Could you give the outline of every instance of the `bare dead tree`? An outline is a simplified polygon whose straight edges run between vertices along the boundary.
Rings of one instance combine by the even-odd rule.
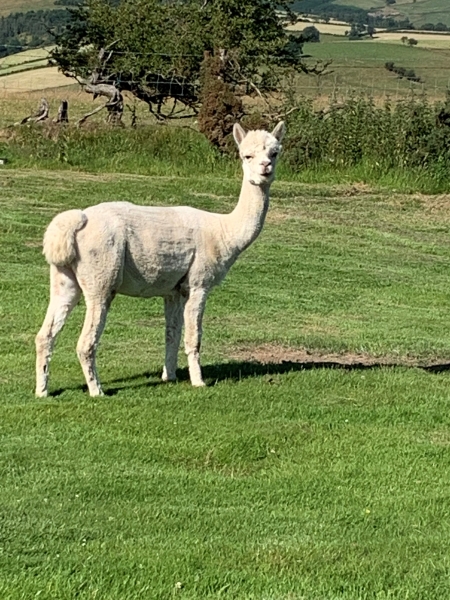
[[[41,122],[47,119],[49,115],[49,105],[46,98],[42,98],[38,110],[34,113],[26,117],[20,121],[20,124],[23,124],[32,122],[36,123]]]
[[[55,123],[67,123],[69,122],[68,113],[68,101],[66,100],[62,100],[60,105],[58,111],[57,117],[52,121]]]
[[[107,102],[103,105],[86,114],[78,120],[77,125],[81,126],[88,118],[104,109],[108,111],[107,122],[111,124],[121,125],[124,108],[124,103],[122,94],[115,84],[111,82],[110,78],[104,78],[103,73],[108,62],[112,55],[112,51],[107,52],[109,49],[101,48],[98,55],[98,64],[87,81],[81,82],[86,92],[92,94],[94,99],[100,96],[108,98]],[[110,48],[115,42],[107,47]]]

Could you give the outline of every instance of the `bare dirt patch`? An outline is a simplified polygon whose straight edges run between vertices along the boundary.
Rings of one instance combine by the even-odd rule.
[[[366,353],[324,353],[304,348],[295,348],[274,344],[265,344],[261,346],[236,348],[231,354],[233,360],[251,362],[266,365],[301,364],[306,366],[310,365],[351,368],[377,367],[388,366],[404,366],[421,368],[432,371],[443,371],[450,367],[448,363],[418,359],[410,357],[376,356]]]

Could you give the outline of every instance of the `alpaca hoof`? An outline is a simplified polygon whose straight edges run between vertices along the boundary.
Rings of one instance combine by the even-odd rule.
[[[96,390],[90,391],[90,396],[93,397],[100,397],[105,395],[102,389],[100,389]]]
[[[44,398],[48,397],[48,391],[46,390],[40,391],[36,390],[35,395],[38,398]]]
[[[206,387],[206,383],[204,381],[201,381],[197,382],[192,382],[192,386],[201,388],[202,387]]]
[[[165,369],[164,369],[161,377],[162,381],[168,383],[172,383],[177,381],[177,378],[175,374],[168,374]]]

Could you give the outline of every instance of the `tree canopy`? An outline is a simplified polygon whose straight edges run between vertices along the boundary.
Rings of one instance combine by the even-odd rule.
[[[170,98],[197,111],[200,95],[200,68],[205,54],[220,55],[225,66],[221,73],[233,87],[263,90],[275,87],[286,68],[303,69],[301,62],[302,43],[286,33],[283,23],[293,15],[289,10],[289,3],[269,0],[86,0],[82,6],[69,9],[72,16],[66,31],[57,37],[57,46],[52,56],[64,73],[86,81],[94,75],[95,81],[116,86],[121,91],[129,91],[148,104],[151,110],[160,112],[165,102]]]

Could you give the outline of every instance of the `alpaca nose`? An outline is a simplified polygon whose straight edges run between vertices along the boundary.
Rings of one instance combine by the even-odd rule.
[[[268,159],[265,159],[260,161],[261,166],[266,167],[268,167],[271,163],[272,162]]]

